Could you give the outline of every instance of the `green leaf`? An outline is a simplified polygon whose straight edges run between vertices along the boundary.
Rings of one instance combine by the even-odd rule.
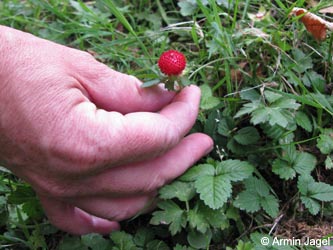
[[[279,204],[277,198],[270,194],[269,195],[262,197],[261,196],[260,204],[263,209],[264,209],[267,214],[273,218],[277,217],[279,210]]]
[[[202,213],[198,213],[198,211],[193,210],[189,210],[191,211],[188,211],[188,221],[191,227],[197,229],[199,232],[204,233],[206,232],[209,227],[209,223],[207,221],[205,217]]]
[[[92,234],[83,235],[81,238],[82,243],[90,249],[93,250],[106,250],[111,249],[111,242],[105,239],[102,235],[94,233],[90,233]]]
[[[184,202],[191,200],[195,194],[195,189],[193,183],[187,183],[179,181],[174,181],[174,182],[161,188],[159,192],[160,194],[160,198],[163,199],[171,199],[176,198]]]
[[[207,230],[205,233],[201,233],[195,230],[192,230],[188,233],[187,238],[187,239],[191,247],[193,247],[196,249],[207,249],[210,243],[212,238],[212,234],[211,230]]]
[[[302,196],[301,195],[301,200],[304,205],[309,211],[312,215],[317,215],[320,210],[320,203],[313,199],[308,197]]]
[[[242,108],[238,111],[234,117],[234,118],[238,118],[246,114],[249,114],[260,108],[261,110],[264,107],[260,100],[256,100],[249,103],[244,104]]]
[[[312,124],[309,118],[304,112],[300,111],[298,111],[295,116],[297,125],[298,125],[308,132],[311,132],[313,128],[312,125]]]
[[[110,236],[110,237],[116,246],[117,248],[115,249],[120,250],[137,250],[137,248],[135,244],[134,245],[133,237],[132,235],[127,233],[123,231],[114,231]]]
[[[239,144],[244,145],[248,145],[255,144],[260,138],[260,136],[256,128],[254,127],[244,127],[239,130],[234,137],[234,138]]]
[[[264,107],[256,109],[252,112],[252,116],[251,120],[252,124],[256,125],[261,123],[265,123],[265,122],[269,121],[270,117],[269,116],[270,109],[265,107]]]
[[[244,179],[250,176],[254,170],[254,167],[249,163],[245,161],[235,160],[227,160],[218,163],[216,169],[217,175],[223,176],[223,178],[228,180],[231,181],[239,181]]]
[[[276,174],[282,179],[288,180],[289,179],[293,179],[296,175],[296,171],[294,170],[292,165],[288,162],[284,160],[280,159],[277,159],[273,161],[272,168],[272,172]]]
[[[225,136],[225,137],[229,137],[231,135],[232,131],[235,127],[235,123],[233,118],[231,117],[223,117],[220,120],[219,124],[218,122],[218,130],[217,130],[219,134]]]
[[[170,249],[166,243],[160,240],[153,240],[148,243],[146,248],[143,249],[150,250],[170,250]]]
[[[333,161],[331,157],[332,156],[327,156],[325,160],[325,168],[328,170],[332,170],[333,168]]]
[[[236,198],[233,204],[237,207],[250,213],[253,213],[258,211],[261,209],[260,200],[261,202],[261,197],[256,193],[250,190],[246,190],[246,191],[241,192]]]
[[[149,227],[141,227],[143,228],[139,228],[135,234],[134,238],[133,240],[136,245],[140,247],[144,247],[145,246],[151,241],[155,238],[155,235],[153,230],[148,228]]]
[[[194,0],[186,0],[184,1],[180,1],[179,0],[178,5],[180,8],[180,12],[182,16],[188,16],[192,15],[196,11],[197,7],[196,1]]]
[[[224,208],[214,210],[207,206],[203,203],[200,201],[196,204],[198,204],[198,206],[196,210],[196,213],[200,214],[208,223],[211,227],[216,228],[223,229],[228,227],[229,225],[229,221],[223,210],[222,209]]]
[[[249,191],[257,194],[262,197],[269,195],[270,186],[264,181],[255,177],[252,176],[250,177],[244,181],[245,188]]]
[[[179,180],[184,181],[194,181],[198,179],[199,177],[208,175],[213,176],[215,173],[215,168],[213,165],[209,164],[200,164],[191,168],[184,173],[179,179]]]
[[[308,175],[302,175],[298,177],[298,181],[297,184],[298,189],[302,195],[307,196],[310,184],[314,183],[315,182],[312,176]]]
[[[168,201],[162,201],[158,203],[158,207],[163,210],[161,211],[155,211],[151,220],[150,223],[154,225],[165,224],[169,224],[169,229],[172,235],[174,235],[182,230],[181,229],[181,228],[186,226],[186,217],[184,212],[176,203],[171,200],[166,200]]]
[[[296,110],[301,106],[299,103],[297,103],[295,99],[291,99],[287,97],[282,97],[275,101],[271,106],[271,108],[287,109],[291,109]]]
[[[280,108],[270,108],[269,111],[269,119],[268,121],[271,126],[274,126],[276,124],[284,128],[286,128],[288,124],[288,119],[281,113]]]
[[[310,174],[315,167],[316,165],[317,160],[316,159],[312,154],[305,152],[302,152],[298,153],[296,160],[293,167],[297,173],[305,175],[310,175]]]
[[[333,201],[333,186],[330,185],[322,182],[313,182],[315,183],[310,183],[308,187],[308,197],[310,197],[324,202]]]
[[[88,250],[88,246],[87,248],[81,241],[79,237],[77,237],[65,236],[60,243],[58,247],[59,249],[60,250]]]
[[[319,138],[317,141],[317,146],[321,152],[321,153],[326,154],[330,154],[333,150],[333,129],[323,129],[320,135],[319,134]]]
[[[201,97],[200,108],[204,110],[207,110],[212,109],[218,105],[220,104],[220,99],[214,96],[213,95],[211,88],[208,84],[205,84],[200,86],[201,92]]]
[[[195,183],[195,187],[197,191],[200,195],[200,199],[203,200],[206,205],[213,209],[217,209],[222,207],[227,200],[231,195],[232,191],[232,186],[229,179],[226,179],[223,175],[221,176],[201,176]]]

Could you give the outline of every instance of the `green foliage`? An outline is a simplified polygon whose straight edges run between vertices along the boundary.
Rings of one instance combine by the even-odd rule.
[[[28,184],[24,183],[2,167],[0,174],[0,245],[12,249],[109,249],[113,250],[130,249],[148,250],[241,249],[297,249],[290,246],[262,246],[261,237],[267,237],[272,243],[276,223],[283,228],[283,220],[279,220],[280,216],[287,220],[293,218],[314,223],[327,220],[332,217],[333,191],[333,128],[332,124],[333,112],[332,82],[333,70],[332,51],[333,35],[328,31],[328,39],[322,42],[315,41],[297,18],[288,16],[293,7],[308,8],[306,1],[262,1],[193,0],[125,1],[100,0],[92,1],[68,0],[62,1],[20,0],[2,0],[0,4],[0,20],[2,24],[20,29],[59,43],[89,51],[99,60],[116,70],[134,75],[145,82],[158,76],[156,61],[160,54],[167,49],[182,49],[187,59],[187,76],[190,83],[200,86],[202,94],[198,119],[192,131],[206,133],[213,138],[215,147],[212,152],[176,180],[160,189],[156,209],[150,213],[122,223],[122,231],[103,236],[96,234],[73,236],[59,231],[49,223],[34,192]],[[331,2],[318,1],[318,5],[310,11],[332,22],[332,15],[320,14],[319,10]]]

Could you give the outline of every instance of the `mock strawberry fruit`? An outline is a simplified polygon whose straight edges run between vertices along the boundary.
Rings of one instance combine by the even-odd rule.
[[[175,50],[169,50],[162,53],[158,61],[158,65],[162,73],[163,73],[168,76],[177,76],[181,74],[185,68],[186,66],[186,59],[184,55],[180,52]]]

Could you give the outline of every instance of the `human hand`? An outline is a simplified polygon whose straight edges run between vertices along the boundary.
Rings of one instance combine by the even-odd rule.
[[[75,234],[83,234],[92,232],[108,233],[119,228],[118,221],[131,217],[145,208],[154,198],[159,188],[181,174],[212,149],[212,141],[208,136],[198,133],[184,137],[193,125],[197,117],[200,95],[200,90],[196,86],[187,87],[177,94],[165,90],[157,86],[150,89],[140,89],[140,81],[133,77],[117,72],[98,62],[87,53],[56,44],[10,28],[0,26],[0,162],[15,174],[31,184],[39,197],[49,220],[60,229]]]

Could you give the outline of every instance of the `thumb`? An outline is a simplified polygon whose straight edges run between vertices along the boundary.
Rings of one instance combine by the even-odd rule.
[[[111,69],[107,66],[97,61],[92,57],[87,57],[86,62],[76,63],[75,67],[79,67],[77,71],[79,74],[77,77],[80,82],[87,91],[91,101],[95,103],[100,108],[110,111],[116,111],[124,114],[133,112],[142,111],[154,112],[158,111],[172,100],[176,93],[168,91],[161,86],[156,86],[149,88],[141,88],[142,82],[136,78],[136,77],[121,73]]]

